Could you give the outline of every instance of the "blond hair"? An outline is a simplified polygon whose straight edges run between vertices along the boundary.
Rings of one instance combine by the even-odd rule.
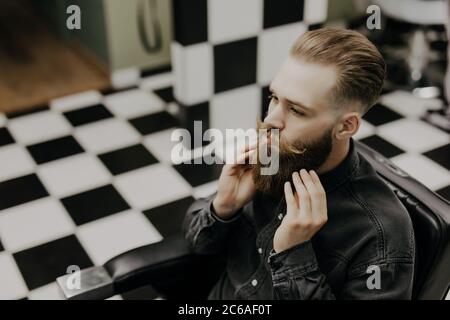
[[[358,102],[358,111],[364,114],[376,103],[381,92],[386,73],[386,65],[382,56],[376,47],[363,35],[355,31],[343,29],[329,28],[324,28],[306,32],[299,37],[292,46],[290,54],[303,60],[308,62],[317,63],[329,66],[336,66],[338,73],[338,78],[332,93],[332,98],[338,106],[345,106],[349,105],[353,102]]]

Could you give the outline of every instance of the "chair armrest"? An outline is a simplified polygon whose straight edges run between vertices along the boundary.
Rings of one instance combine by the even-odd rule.
[[[78,274],[69,274],[57,278],[57,282],[65,298],[73,300],[104,299],[166,278],[182,270],[191,269],[194,264],[198,261],[199,257],[191,251],[188,243],[181,234],[176,236],[162,240],[162,241],[130,250],[111,259],[102,266],[91,267],[83,270]],[[79,276],[79,286],[76,286],[77,282],[77,276]]]

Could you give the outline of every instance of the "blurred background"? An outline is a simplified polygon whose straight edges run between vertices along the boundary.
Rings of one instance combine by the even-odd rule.
[[[202,129],[251,128],[268,107],[268,85],[286,56],[293,41],[305,31],[327,26],[338,26],[358,30],[375,43],[388,63],[388,77],[379,103],[365,115],[361,129],[355,137],[375,149],[443,198],[450,200],[450,131],[446,81],[449,8],[446,0],[125,0],[0,0],[0,299],[60,299],[55,280],[72,265],[82,268],[102,264],[110,258],[131,248],[158,241],[179,231],[185,210],[196,199],[214,192],[222,165],[173,164],[170,155],[175,142],[170,139],[173,129],[184,128],[194,133],[194,121],[202,121]],[[112,299],[154,299],[159,296],[148,286]],[[195,157],[199,155],[206,142],[185,140],[184,148]]]

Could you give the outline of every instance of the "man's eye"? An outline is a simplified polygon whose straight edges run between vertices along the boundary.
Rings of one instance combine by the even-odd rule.
[[[293,107],[290,107],[290,110],[294,113],[299,116],[304,116],[305,114],[301,111]]]
[[[272,94],[267,97],[269,98],[267,99],[272,100],[272,99],[276,101],[279,99],[273,94]]]

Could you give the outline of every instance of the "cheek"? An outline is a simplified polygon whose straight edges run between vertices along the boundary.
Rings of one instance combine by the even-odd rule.
[[[297,120],[287,124],[285,128],[281,133],[280,138],[288,143],[298,142],[299,141],[304,142],[315,141],[317,138],[322,136],[326,128],[328,128],[329,124],[319,121],[311,119],[299,120]]]

